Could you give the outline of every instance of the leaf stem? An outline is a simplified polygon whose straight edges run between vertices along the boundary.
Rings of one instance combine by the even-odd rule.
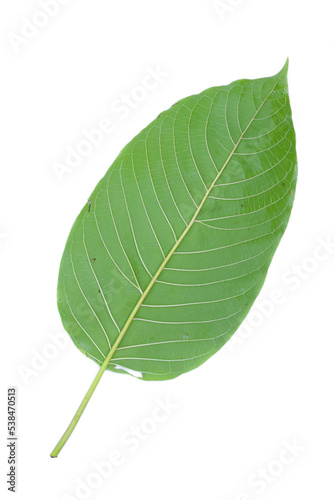
[[[116,349],[118,345],[118,343],[116,347],[115,344],[112,349],[108,355],[105,359],[92,383],[87,392],[78,409],[68,427],[63,435],[51,453],[50,457],[54,458],[57,457],[69,438],[76,426],[91,397],[93,394],[102,376],[108,365],[110,360]]]
[[[97,386],[106,368],[105,361],[101,366],[94,380],[81,403],[78,409],[68,427],[63,435],[51,453],[50,457],[54,458],[57,457],[60,452],[72,433],[89,401]]]

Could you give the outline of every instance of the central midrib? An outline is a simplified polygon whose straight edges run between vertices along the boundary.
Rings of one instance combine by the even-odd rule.
[[[253,116],[229,155],[223,166],[216,176],[195,212],[191,220],[179,238],[170,251],[153,277],[151,281],[140,298],[118,336],[115,342],[100,368],[101,375],[107,367],[125,334],[145,299],[168,262],[193,225],[199,213],[213,188],[234,154],[244,136],[261,109],[275,89],[277,85],[282,77],[281,75],[268,95],[264,100]]]

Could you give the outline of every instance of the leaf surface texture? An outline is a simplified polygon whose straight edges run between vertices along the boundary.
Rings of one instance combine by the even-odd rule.
[[[222,347],[241,324],[262,287],[269,265],[288,222],[294,197],[297,169],[294,132],[287,86],[287,64],[281,72],[270,78],[236,81],[229,85],[211,88],[199,94],[183,99],[161,114],[125,147],[95,189],[72,227],[61,262],[58,287],[58,305],[64,327],[80,350],[101,365],[115,343],[119,343],[107,368],[116,372],[139,371],[144,380],[160,380],[173,378],[199,366]]]

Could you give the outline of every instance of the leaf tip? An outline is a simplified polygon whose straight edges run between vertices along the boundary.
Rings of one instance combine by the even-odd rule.
[[[286,61],[283,67],[279,73],[277,74],[282,75],[287,75],[289,66],[289,57],[287,57]]]
[[[275,75],[273,77],[277,82],[281,82],[278,84],[287,90],[288,83],[287,79],[288,75],[289,62],[289,58],[287,58],[285,63],[282,69]]]

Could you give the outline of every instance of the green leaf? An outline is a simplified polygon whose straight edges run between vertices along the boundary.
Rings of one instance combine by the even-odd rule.
[[[161,380],[174,378],[199,366],[222,347],[241,324],[262,287],[271,260],[287,225],[294,198],[297,168],[294,131],[288,93],[287,65],[274,77],[251,80],[239,80],[225,86],[211,88],[199,94],[183,99],[161,114],[125,147],[91,195],[89,203],[82,210],[71,230],[61,262],[58,291],[58,304],[63,324],[78,348],[101,366],[97,383],[105,369],[127,373],[132,370],[139,372],[143,380]]]
[[[170,379],[199,366],[223,346],[240,325],[262,287],[270,262],[288,222],[295,190],[297,164],[294,133],[288,95],[287,64],[277,76],[255,80],[239,80],[227,86],[215,87],[180,101],[164,112],[126,146],[92,193],[89,204],[84,207],[72,228],[61,263],[58,292],[58,306],[64,326],[79,349],[101,365],[127,323],[127,330],[106,369],[122,372],[117,366],[139,371],[144,380]]]

